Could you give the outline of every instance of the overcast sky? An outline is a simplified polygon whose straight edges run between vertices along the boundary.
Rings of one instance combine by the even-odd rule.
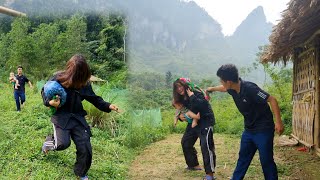
[[[211,17],[212,16],[222,27],[222,32],[226,35],[230,35],[234,32],[236,28],[247,16],[252,10],[259,6],[262,6],[266,15],[267,21],[276,24],[281,17],[281,12],[287,8],[287,3],[291,0],[193,0],[201,7],[205,9]]]

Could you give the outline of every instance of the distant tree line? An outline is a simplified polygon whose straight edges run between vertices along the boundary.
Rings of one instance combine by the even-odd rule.
[[[84,54],[87,58],[90,64],[93,74],[103,79],[108,79],[116,73],[126,69],[125,59],[125,49],[124,44],[126,37],[126,32],[125,19],[122,15],[82,14],[79,13],[68,16],[52,17],[47,16],[26,18],[14,18],[16,19],[5,18],[4,25],[0,29],[0,74],[7,73],[15,70],[17,65],[21,65],[27,70],[28,74],[37,80],[46,78],[52,75],[52,73],[63,68],[66,62],[73,54],[78,53]]]

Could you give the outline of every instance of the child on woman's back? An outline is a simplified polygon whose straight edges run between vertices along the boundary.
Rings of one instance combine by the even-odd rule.
[[[180,113],[181,114],[183,114],[188,122],[188,123],[192,123],[191,127],[193,128],[198,125],[198,121],[200,118],[200,113],[196,114],[189,110],[184,106],[183,105],[182,103],[176,102],[173,101],[172,106],[173,104],[173,108],[174,106],[176,110],[176,113],[174,121],[174,125],[175,127],[178,121]]]

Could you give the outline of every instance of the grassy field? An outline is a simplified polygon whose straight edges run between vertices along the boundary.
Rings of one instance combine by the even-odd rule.
[[[73,173],[73,165],[75,161],[75,147],[73,143],[67,150],[56,152],[51,152],[45,157],[41,152],[41,147],[46,135],[52,134],[52,126],[50,119],[49,109],[42,105],[42,101],[39,93],[26,86],[26,94],[27,98],[25,106],[19,114],[15,109],[15,104],[13,96],[13,90],[7,84],[0,84],[1,89],[0,98],[1,105],[0,134],[1,139],[0,144],[0,179],[76,179]],[[127,169],[130,161],[136,152],[118,142],[116,138],[110,138],[110,132],[93,127],[93,136],[91,140],[93,149],[93,161],[92,166],[88,174],[93,179],[125,179]]]
[[[148,147],[133,161],[129,171],[129,177],[133,180],[145,180],[149,179],[158,180],[166,179],[193,180],[198,180],[205,175],[203,171],[189,171],[185,170],[186,166],[180,142],[182,134],[173,134],[168,136],[165,140],[160,141],[153,144]],[[320,165],[320,158],[310,153],[297,151],[297,147],[275,147],[274,152],[274,156],[278,171],[279,180],[317,180],[320,176],[320,172],[317,170]],[[229,179],[232,174],[235,167],[238,156],[239,144],[240,140],[239,136],[222,134],[214,134],[217,161],[216,174],[217,179]],[[256,180],[264,179],[259,159],[258,153],[257,152],[246,174],[245,179]],[[202,159],[199,142],[197,142],[195,146],[198,152],[198,158],[202,166]],[[277,141],[277,136],[274,140]]]
[[[75,161],[76,151],[73,142],[67,150],[51,152],[46,156],[41,153],[41,147],[47,135],[52,134],[52,125],[50,121],[50,110],[43,105],[40,94],[35,85],[33,90],[26,86],[26,102],[21,112],[17,112],[13,95],[13,90],[11,86],[0,82],[0,102],[1,106],[0,127],[0,155],[0,179],[8,179],[12,180],[21,179],[76,179],[72,169]],[[106,100],[119,106],[123,113],[104,113],[98,110],[92,105],[84,101],[84,106],[88,113],[87,119],[92,126],[92,121],[99,122],[92,129],[93,136],[91,140],[93,151],[93,163],[87,175],[92,179],[107,179],[118,180],[127,179],[130,163],[138,153],[151,143],[165,138],[173,129],[171,117],[171,112],[164,112],[163,115],[167,121],[163,123],[161,127],[152,127],[145,125],[138,127],[133,127],[131,121],[133,119],[128,117],[129,112],[128,104],[122,91],[113,92],[109,87],[99,86],[94,86],[95,92]],[[180,124],[178,129],[183,131],[183,124]]]
[[[124,115],[112,113],[108,114],[104,113],[100,114],[86,104],[89,113],[97,115],[102,119],[106,126],[102,128],[93,127],[93,136],[91,140],[93,149],[93,162],[88,174],[91,179],[108,179],[112,180],[133,179],[199,179],[203,176],[203,172],[193,172],[185,171],[185,165],[180,143],[181,134],[184,130],[185,124],[179,122],[177,128],[173,129],[172,122],[173,110],[162,111],[162,127],[153,129],[149,127],[131,127]],[[66,150],[58,152],[51,152],[45,157],[41,152],[41,147],[46,135],[52,134],[49,109],[43,106],[40,94],[37,90],[26,87],[27,102],[25,106],[20,113],[16,112],[12,86],[0,83],[0,103],[1,107],[0,126],[0,179],[14,180],[19,179],[77,179],[73,173],[73,166],[75,159],[75,148],[73,144]],[[235,120],[234,115],[224,111],[225,107],[216,102],[219,106],[214,106],[217,120],[216,128],[222,130],[226,128],[232,131],[226,133],[233,133],[237,135],[228,135],[221,132],[215,134],[215,139],[217,159],[217,172],[216,176],[220,179],[226,179],[231,176],[237,159],[240,137],[238,133],[241,129],[239,119]],[[320,167],[320,158],[309,153],[296,151],[296,147],[275,147],[275,158],[278,168],[280,179],[317,179],[320,175],[316,167]],[[257,154],[246,175],[246,179],[262,179],[263,175]],[[124,108],[125,104],[122,95],[119,102],[116,98],[110,98],[110,93],[106,93],[109,99]],[[172,132],[180,133],[168,136]],[[239,121],[238,125],[230,126],[235,123]],[[199,150],[199,160],[202,160]],[[164,141],[158,141],[167,137]]]

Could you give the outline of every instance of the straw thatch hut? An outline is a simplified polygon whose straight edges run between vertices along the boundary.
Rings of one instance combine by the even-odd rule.
[[[261,57],[261,62],[274,62],[272,63],[282,62],[286,63],[289,60],[293,62],[293,98],[292,125],[293,131],[292,135],[302,143],[307,146],[315,149],[318,155],[320,155],[320,130],[319,132],[320,123],[319,108],[320,98],[319,94],[320,90],[319,86],[320,74],[320,58],[320,0],[291,0],[288,4],[288,8],[282,14],[282,20],[274,27],[273,32],[269,39],[271,43],[265,50]]]

